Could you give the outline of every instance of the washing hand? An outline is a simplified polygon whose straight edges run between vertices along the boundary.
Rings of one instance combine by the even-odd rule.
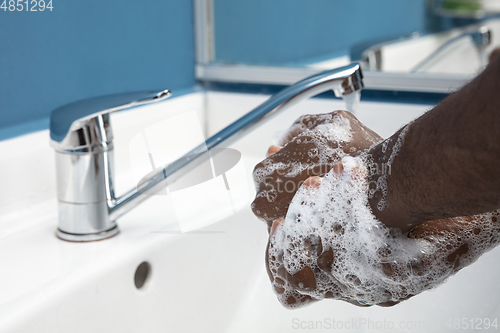
[[[280,197],[284,202],[273,220],[266,257],[268,272],[283,305],[294,307],[325,298],[339,299],[358,305],[375,304],[385,306],[392,305],[439,284],[449,276],[472,262],[486,251],[497,245],[499,229],[497,224],[498,212],[469,217],[434,220],[418,225],[408,234],[388,227],[366,215],[370,210],[365,197],[361,202],[366,211],[356,215],[360,202],[352,202],[359,199],[352,195],[367,190],[367,171],[362,163],[349,161],[350,166],[345,168],[343,162],[333,162],[348,153],[337,149],[336,155],[330,154],[328,169],[319,174],[327,177],[310,177],[302,186],[299,192],[300,201],[293,204],[294,211],[285,218],[288,207],[295,193]],[[318,127],[311,121],[312,127],[301,126],[303,130],[292,129],[288,135],[294,145],[289,144],[280,150],[280,159],[272,159],[273,163],[290,166],[286,157],[293,157],[293,163],[300,165],[310,163],[310,167],[301,170],[311,170],[320,163],[315,160],[311,161],[304,152],[318,147],[314,145],[308,147],[296,142]],[[357,189],[339,206],[349,215],[354,217],[354,224],[348,219],[338,219],[339,212],[333,214],[326,209],[331,207],[318,204],[325,195],[335,200],[333,193],[337,190],[337,201],[342,201],[346,191],[352,190],[353,186]],[[379,140],[350,114],[349,121],[358,132],[351,132],[353,138],[362,138],[362,144],[356,144],[355,140],[348,141],[351,147],[357,147],[355,155],[366,142]],[[321,207],[307,219],[299,216],[300,206],[308,206],[310,214],[312,205]],[[272,201],[256,206],[266,212],[272,211]],[[302,182],[311,175],[306,173],[297,183]],[[267,221],[273,217],[268,213],[264,216]],[[370,133],[370,138],[363,137],[363,133]],[[275,184],[278,177],[269,177]],[[301,119],[295,124],[305,124]],[[303,228],[304,224],[312,228]],[[323,179],[328,179],[325,186]]]
[[[436,220],[421,224],[411,230],[409,234],[389,228],[372,218],[365,192],[365,198],[356,197],[360,188],[366,188],[366,169],[359,165],[345,169],[342,163],[337,163],[329,175],[323,178],[316,177],[308,179],[297,193],[286,219],[278,219],[273,223],[266,253],[266,262],[268,273],[282,304],[288,307],[302,306],[312,301],[328,298],[342,300],[361,306],[372,305],[391,306],[441,284],[451,275],[475,261],[481,255],[499,244],[500,226],[497,222],[499,211],[482,215]]]
[[[308,178],[314,176],[322,176],[330,171],[335,163],[346,154],[355,155],[380,141],[381,137],[358,121],[352,114],[346,111],[335,111],[331,113],[316,115],[305,115],[296,120],[289,130],[283,134],[277,145],[271,146],[268,151],[268,157],[254,168],[254,178],[257,188],[257,195],[252,204],[252,209],[255,215],[267,222],[269,229],[274,220],[285,217],[291,200],[302,183]]]

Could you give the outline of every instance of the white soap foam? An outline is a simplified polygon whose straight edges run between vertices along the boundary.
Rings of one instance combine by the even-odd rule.
[[[274,137],[274,144],[281,147],[285,146],[290,140],[290,136],[300,133],[306,132],[312,129],[318,129],[324,136],[328,136],[331,141],[346,142],[352,140],[351,129],[349,119],[346,118],[338,114],[330,113],[314,115],[308,115],[300,117],[290,128],[285,131],[276,133]]]
[[[298,289],[300,295],[308,295],[317,300],[328,298],[356,301],[360,304],[376,304],[399,301],[440,285],[453,273],[476,260],[480,255],[498,244],[500,229],[497,222],[498,212],[476,216],[472,222],[460,217],[453,220],[459,232],[442,232],[439,237],[432,235],[418,239],[409,238],[396,229],[390,229],[376,219],[368,205],[366,170],[367,156],[350,157],[346,155],[342,160],[344,172],[338,176],[331,170],[323,179],[319,188],[301,187],[294,197],[284,222],[276,231],[270,242],[268,260],[271,273],[275,278],[275,283],[282,291],[277,296],[285,306],[294,307],[304,304],[297,296],[297,286],[293,287],[284,279],[280,269],[285,268],[288,273],[293,275],[307,267],[312,269],[316,282],[315,288]],[[334,257],[333,266],[319,267],[317,263],[320,255],[333,250]],[[463,256],[452,256],[458,248],[465,249]],[[399,138],[405,138],[403,132]]]

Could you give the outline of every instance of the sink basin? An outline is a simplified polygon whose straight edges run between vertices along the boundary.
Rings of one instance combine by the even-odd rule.
[[[173,197],[176,192],[155,196],[119,220],[120,234],[108,240],[88,243],[72,243],[59,240],[55,236],[57,213],[53,153],[48,144],[48,130],[0,142],[2,157],[0,181],[4,189],[0,195],[0,331],[5,332],[271,332],[316,331],[346,328],[353,332],[386,331],[442,331],[458,322],[480,319],[493,321],[500,314],[498,296],[500,288],[498,284],[500,252],[497,248],[481,257],[479,261],[450,278],[444,285],[390,308],[360,308],[340,301],[323,301],[301,309],[289,310],[282,307],[275,298],[264,267],[264,254],[267,241],[265,224],[255,218],[249,208],[254,192],[251,176],[252,167],[262,159],[275,131],[286,127],[301,114],[327,112],[344,108],[342,101],[330,99],[311,99],[295,106],[287,112],[272,119],[231,147],[242,154],[233,174],[228,173],[228,200],[214,201],[204,206],[193,193],[204,191],[204,182],[191,186],[192,195],[180,203]],[[179,148],[184,127],[210,135],[265,100],[269,96],[218,92],[197,92],[145,107],[140,122],[133,111],[113,114],[115,137],[117,194],[137,184],[141,157],[137,153],[138,132],[152,133],[151,127],[165,119],[176,125],[155,139]],[[402,125],[429,109],[431,105],[362,102],[356,116],[382,136],[389,136]],[[188,114],[194,117],[192,122],[182,123],[177,116]],[[215,218],[210,211],[230,211]],[[211,181],[220,183],[221,179],[215,176]]]

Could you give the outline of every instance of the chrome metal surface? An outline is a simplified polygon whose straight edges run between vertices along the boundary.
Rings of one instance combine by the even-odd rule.
[[[486,57],[484,53],[485,49],[491,42],[491,30],[485,26],[478,27],[474,27],[468,30],[456,37],[452,38],[446,42],[418,64],[409,72],[414,73],[424,71],[431,66],[435,62],[450,52],[457,43],[467,38],[471,38],[471,39],[479,54],[482,62],[486,62]],[[419,38],[421,34],[415,33],[415,34],[395,40],[375,45],[362,52],[362,60],[363,68],[368,70],[381,71],[383,68],[383,63],[384,59],[382,49],[389,45],[412,39]]]
[[[118,234],[119,232],[118,226],[115,225],[115,227],[111,229],[106,231],[93,234],[74,234],[66,233],[58,229],[56,232],[57,237],[63,240],[74,242],[84,242],[97,241],[105,239],[110,238]]]
[[[311,68],[290,68],[217,64],[205,66],[196,66],[197,77],[209,82],[220,82],[262,84],[282,85],[287,86],[292,84],[304,78],[317,74],[319,70]],[[409,75],[406,73],[371,71],[365,71],[363,67],[363,84],[365,89],[401,91],[407,91],[411,92],[420,91],[435,93],[443,93],[447,94],[457,90],[474,77],[474,74],[466,75],[434,75],[434,73],[413,73]],[[428,78],[432,75],[432,79]]]
[[[324,72],[302,80],[278,93],[259,106],[217,133],[173,163],[152,174],[148,180],[143,182],[140,187],[131,190],[116,200],[115,204],[110,209],[110,215],[112,219],[116,219],[145,200],[151,195],[172,183],[200,163],[209,158],[208,152],[213,148],[222,144],[226,146],[237,140],[243,135],[256,127],[261,121],[286,109],[300,101],[332,89],[337,97],[363,89],[363,77],[359,63],[354,63],[347,66]]]
[[[169,90],[127,93],[94,98],[69,104],[54,110],[51,115],[50,129],[51,137],[51,145],[56,149],[56,171],[58,206],[58,229],[57,236],[62,239],[73,241],[91,241],[108,238],[118,233],[118,228],[114,220],[109,218],[109,208],[115,200],[113,177],[114,170],[113,147],[113,136],[110,122],[109,113],[163,100],[171,95],[170,91]]]
[[[259,106],[214,135],[174,162],[149,174],[139,185],[116,199],[113,190],[113,176],[111,130],[109,119],[98,120],[94,122],[101,125],[89,129],[91,140],[76,141],[77,151],[73,147],[61,146],[54,142],[57,153],[64,156],[57,156],[58,178],[59,220],[58,238],[74,241],[87,241],[110,237],[117,227],[115,220],[144,201],[151,196],[223,150],[213,148],[229,145],[251,130],[257,127],[259,123],[303,100],[333,89],[338,97],[363,89],[363,77],[359,63],[354,63],[347,66],[324,72],[302,80],[273,96]],[[92,111],[93,118],[84,120],[76,119],[72,123],[87,123],[96,117],[102,117],[105,113],[101,111]],[[95,193],[78,193],[84,191],[95,191]],[[51,117],[62,115],[58,112]],[[132,102],[124,105],[137,105]],[[69,141],[62,139],[64,145]],[[85,152],[79,147],[85,147]],[[100,137],[103,141],[97,142]]]
[[[194,0],[193,6],[194,11],[195,41],[196,45],[195,49],[196,53],[196,62],[199,64],[212,62],[215,57],[214,33],[213,18],[213,0]]]
[[[162,91],[146,91],[118,94],[97,97],[71,103],[63,106],[55,110],[51,113],[50,126],[50,133],[52,145],[57,151],[80,151],[85,152],[91,150],[105,142],[112,140],[112,135],[105,121],[99,119],[110,113],[143,105],[160,101],[172,96],[169,90]]]

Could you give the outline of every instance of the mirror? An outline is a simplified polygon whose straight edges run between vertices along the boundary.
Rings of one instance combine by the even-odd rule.
[[[198,61],[198,77],[203,80],[228,81],[252,83],[264,83],[289,84],[292,79],[326,69],[338,67],[354,61],[361,61],[369,84],[378,88],[416,91],[447,92],[459,86],[482,69],[495,49],[500,46],[500,0],[386,0],[382,1],[364,0],[256,0],[251,2],[242,0],[198,0],[204,5],[205,25],[205,58]],[[232,70],[233,77],[224,77],[223,68]]]

